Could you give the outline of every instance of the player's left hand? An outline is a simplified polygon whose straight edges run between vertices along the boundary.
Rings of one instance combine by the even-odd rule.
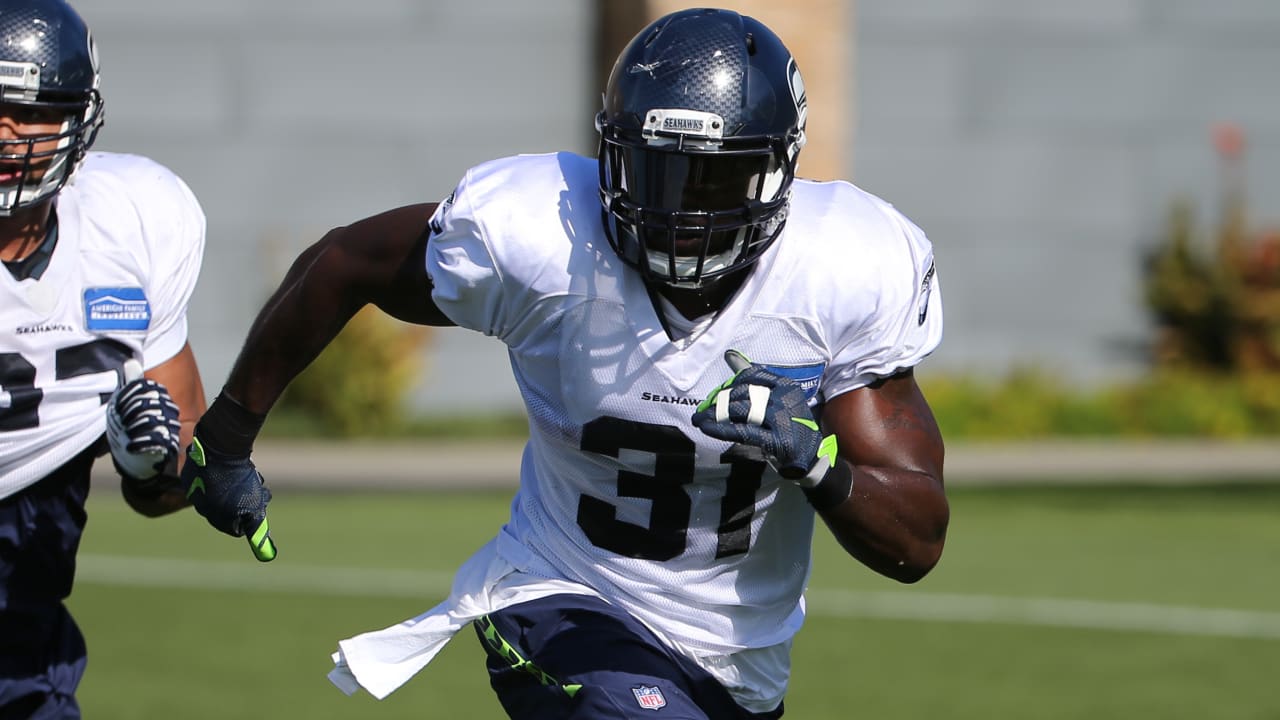
[[[180,445],[180,430],[179,409],[166,388],[158,382],[141,376],[141,368],[132,361],[134,367],[126,369],[126,383],[114,393],[108,401],[107,418],[107,440],[114,465],[122,476],[135,482],[140,481],[157,480],[162,476],[174,477]]]
[[[797,382],[752,363],[735,349],[725,352],[725,360],[736,374],[710,393],[698,406],[692,420],[694,425],[711,437],[757,447],[776,471],[784,477],[801,483],[813,474],[818,480],[835,462],[836,444],[834,435],[823,436],[808,404],[805,391]]]
[[[272,496],[261,475],[249,456],[236,456],[220,452],[201,442],[201,428],[197,425],[181,474],[181,482],[194,508],[215,529],[234,537],[247,536],[252,550],[259,560],[265,562],[274,559],[276,552],[274,542],[270,539],[267,517],[267,506]]]

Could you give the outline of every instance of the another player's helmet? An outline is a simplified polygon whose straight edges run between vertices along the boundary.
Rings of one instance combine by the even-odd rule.
[[[665,15],[640,32],[621,53],[608,80],[602,112],[598,113],[600,186],[606,233],[617,254],[651,281],[693,288],[753,264],[782,231],[799,153],[805,142],[806,101],[803,83],[793,57],[775,33],[755,19],[726,10],[692,9]]]
[[[15,178],[7,182],[0,180],[0,216],[9,216],[14,210],[35,205],[56,194],[66,183],[94,141],[103,120],[103,104],[99,89],[98,59],[91,33],[79,14],[63,0],[0,0],[0,104],[60,111],[66,116],[58,133],[43,136],[15,138],[12,132],[0,134],[0,177]]]

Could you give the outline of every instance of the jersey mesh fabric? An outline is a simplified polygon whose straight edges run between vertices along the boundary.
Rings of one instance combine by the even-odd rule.
[[[566,314],[563,325],[578,329],[541,362],[516,355],[526,397],[546,398],[545,387],[562,388],[560,408],[545,401],[529,405],[534,464],[527,466],[510,532],[564,577],[594,587],[647,622],[695,647],[727,651],[783,642],[799,626],[798,600],[807,575],[813,518],[799,491],[773,474],[745,447],[727,463],[730,446],[702,435],[688,422],[699,393],[682,391],[652,366],[627,330],[626,305],[603,301],[579,304]],[[714,352],[695,361],[707,367],[699,388],[708,391],[731,374]],[[773,339],[788,325],[775,320],[747,324],[754,330],[772,329],[760,339]],[[580,429],[575,433],[565,432],[567,422]],[[587,518],[594,507],[603,511]]]

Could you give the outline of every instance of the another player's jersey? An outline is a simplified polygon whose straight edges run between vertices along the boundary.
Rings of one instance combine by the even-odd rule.
[[[187,333],[186,308],[201,266],[205,229],[205,216],[189,188],[168,169],[141,156],[91,152],[56,200],[57,242],[47,267],[39,277],[20,280],[0,267],[0,499],[37,481],[96,441],[105,431],[105,401],[122,382],[122,366],[128,358],[137,358],[147,370],[173,357],[185,345]]]
[[[427,260],[434,301],[456,324],[500,338],[507,346],[532,429],[509,522],[499,537],[499,552],[526,573],[570,579],[593,587],[652,627],[696,650],[725,653],[784,642],[801,626],[815,514],[796,485],[772,472],[755,449],[710,439],[689,422],[698,402],[732,374],[722,357],[730,347],[802,383],[815,405],[921,361],[941,340],[942,318],[930,244],[921,231],[886,203],[846,183],[795,182],[788,225],[729,305],[691,343],[672,343],[638,274],[619,262],[602,232],[595,160],[569,154],[508,157],[471,170],[433,218]]]

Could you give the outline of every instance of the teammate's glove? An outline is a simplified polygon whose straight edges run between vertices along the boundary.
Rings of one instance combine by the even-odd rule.
[[[266,515],[271,493],[265,485],[262,477],[248,456],[239,457],[220,453],[202,444],[197,431],[188,450],[187,460],[182,469],[181,482],[192,505],[215,529],[236,537],[248,535],[251,547],[259,560],[268,561],[275,558],[275,547],[270,538]]]
[[[179,410],[165,387],[156,381],[141,377],[141,366],[131,359],[126,364],[125,373],[126,383],[114,393],[108,401],[106,434],[113,463],[121,476],[132,483],[134,489],[144,494],[158,493],[171,486],[180,447],[180,431]]]
[[[736,374],[710,393],[698,406],[692,420],[694,425],[711,437],[758,447],[767,461],[781,475],[804,487],[816,486],[836,463],[837,442],[834,435],[823,436],[808,405],[805,390],[796,382],[752,363],[734,349],[725,352],[725,360]]]

